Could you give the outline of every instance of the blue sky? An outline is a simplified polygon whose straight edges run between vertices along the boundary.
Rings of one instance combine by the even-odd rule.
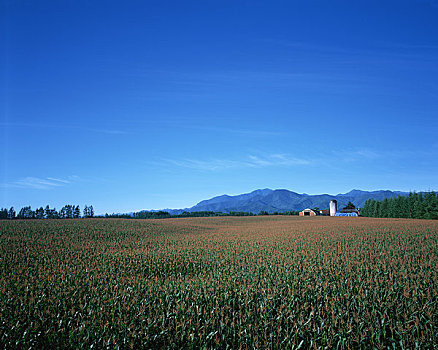
[[[93,205],[97,213],[192,206],[201,200],[223,194],[239,194],[261,188],[285,188],[302,194],[343,193],[353,189],[438,190],[438,2],[430,0],[392,1],[128,1],[2,1],[0,7],[1,84],[0,89],[0,207],[44,206],[50,204],[58,209],[65,204]]]

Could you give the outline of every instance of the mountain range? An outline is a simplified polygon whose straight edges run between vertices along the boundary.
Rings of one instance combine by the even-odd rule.
[[[336,199],[338,203],[338,208],[343,208],[348,202],[352,202],[356,207],[360,208],[364,206],[365,201],[372,198],[376,200],[381,200],[394,197],[401,195],[408,195],[408,192],[393,191],[387,190],[371,191],[353,190],[347,193],[334,195],[326,194],[315,195],[301,194],[284,189],[259,189],[252,192],[233,196],[227,195],[223,195],[202,201],[190,208],[180,209],[163,209],[171,214],[176,215],[185,212],[208,211],[223,212],[227,213],[235,211],[258,213],[261,211],[266,211],[270,213],[278,212],[302,210],[306,208],[311,208],[328,209],[330,200]]]

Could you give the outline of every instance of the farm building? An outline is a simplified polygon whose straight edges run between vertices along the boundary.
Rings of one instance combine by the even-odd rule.
[[[319,215],[319,211],[315,210],[313,210],[308,208],[306,209],[305,209],[298,214],[301,216],[315,216]]]
[[[337,200],[334,200],[334,199],[330,201],[330,206],[329,213],[330,211],[330,216],[335,216],[335,215],[337,211]]]
[[[359,216],[360,214],[359,209],[354,207],[353,203],[349,202],[342,210],[338,211],[337,206],[337,200],[331,200],[329,205],[329,209],[325,209],[321,210],[307,208],[300,212],[299,213],[300,216],[319,216],[317,215],[326,216]]]
[[[359,216],[360,214],[359,210],[355,208],[345,208],[335,214],[335,216]]]

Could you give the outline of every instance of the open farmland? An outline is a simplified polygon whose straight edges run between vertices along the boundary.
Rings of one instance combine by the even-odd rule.
[[[97,219],[6,221],[0,223],[0,345],[7,348],[52,347],[89,348],[93,347],[202,348],[291,348],[295,347],[386,348],[435,348],[438,343],[438,221],[398,219],[346,218],[317,217],[308,218],[271,216],[267,217],[231,217],[148,220]]]

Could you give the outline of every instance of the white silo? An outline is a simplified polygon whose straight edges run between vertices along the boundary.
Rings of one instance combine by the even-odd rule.
[[[331,200],[330,203],[330,216],[335,216],[337,209],[337,201],[335,200]]]

